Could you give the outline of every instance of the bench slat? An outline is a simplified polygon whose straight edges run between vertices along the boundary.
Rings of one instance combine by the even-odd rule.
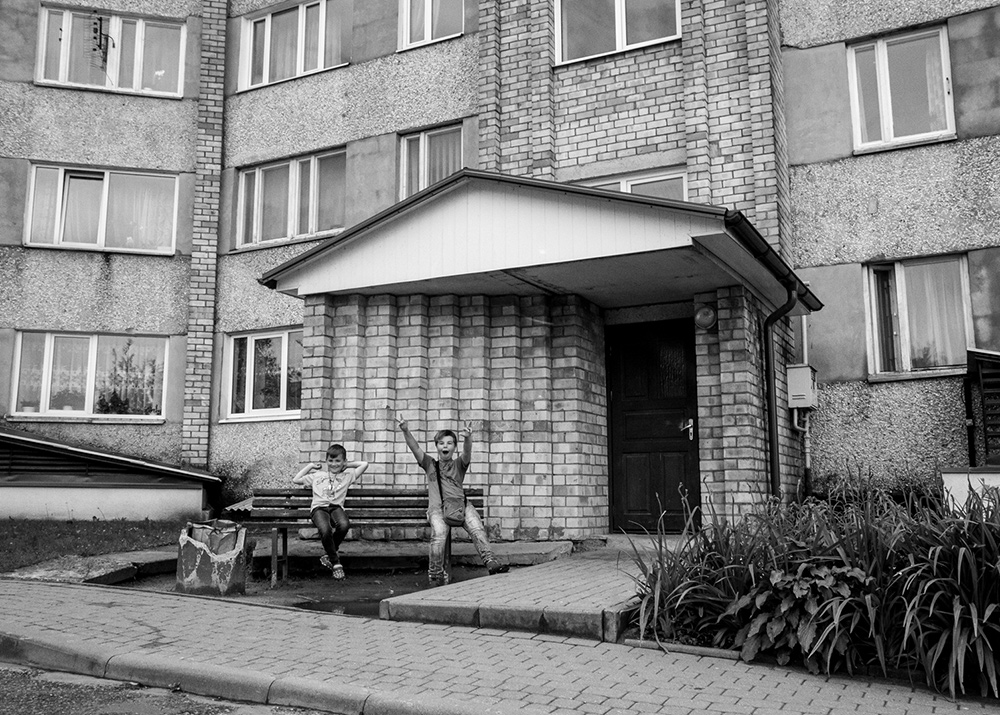
[[[427,493],[425,489],[416,489],[380,488],[352,487],[349,493],[350,496],[361,497],[426,497]],[[311,496],[311,489],[294,487],[285,489],[253,489],[253,496],[270,497],[294,497],[302,495]],[[483,488],[467,487],[463,489],[467,496],[484,496]]]

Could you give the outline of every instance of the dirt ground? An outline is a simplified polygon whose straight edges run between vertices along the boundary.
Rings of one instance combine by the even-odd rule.
[[[387,571],[348,571],[345,580],[334,580],[327,570],[320,571],[292,572],[287,580],[281,580],[274,589],[264,574],[256,574],[247,581],[246,595],[228,596],[227,600],[296,607],[346,615],[377,617],[379,602],[385,598],[414,592],[428,588],[426,569],[401,570]],[[149,576],[118,585],[135,588],[169,592],[175,591],[176,577],[173,573],[157,576]],[[487,575],[486,568],[455,566],[452,571],[453,583]]]

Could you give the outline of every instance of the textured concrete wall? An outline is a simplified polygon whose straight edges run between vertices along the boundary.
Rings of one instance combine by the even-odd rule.
[[[238,331],[264,329],[271,327],[301,324],[303,319],[303,300],[261,286],[257,281],[264,272],[315,246],[317,242],[305,242],[266,249],[230,254],[220,259],[216,327],[219,331],[228,333]]]
[[[473,36],[435,44],[331,71],[268,86],[231,96],[227,101],[226,166],[241,166],[342,145],[357,139],[457,120],[475,113],[478,40]]]
[[[807,47],[874,35],[931,22],[940,21],[956,15],[994,6],[996,0],[954,0],[944,3],[927,0],[897,0],[893,2],[845,2],[841,0],[780,0],[781,26],[783,44],[792,47]]]
[[[864,270],[858,263],[800,269],[796,270],[799,276],[824,303],[823,310],[809,316],[807,334],[809,363],[817,370],[816,377],[819,382],[834,382],[866,379],[868,372],[866,348],[864,292]]]
[[[830,163],[793,167],[791,184],[795,241],[790,263],[798,267],[844,263],[960,251],[997,244],[996,226],[1000,213],[995,197],[1000,194],[1000,137],[991,137],[873,154]]]
[[[968,451],[961,378],[929,380],[915,380],[873,384],[858,381],[823,385],[819,394],[819,408],[811,415],[812,443],[812,469],[816,486],[820,486],[830,474],[872,476],[877,480],[886,481],[898,476],[915,477],[930,482],[935,480],[937,467],[968,466]]]
[[[300,427],[299,420],[218,424],[213,426],[209,465],[211,472],[224,479],[223,489],[226,496],[233,503],[249,496],[253,488],[277,488],[290,486],[292,477],[298,471]]]

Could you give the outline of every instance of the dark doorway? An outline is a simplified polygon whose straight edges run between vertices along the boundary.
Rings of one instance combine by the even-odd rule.
[[[676,532],[682,531],[686,516],[684,498],[692,508],[700,505],[698,458],[696,369],[694,349],[694,325],[691,319],[683,319],[607,327],[606,334],[611,436],[611,527],[614,532],[654,532],[662,508],[666,530]]]

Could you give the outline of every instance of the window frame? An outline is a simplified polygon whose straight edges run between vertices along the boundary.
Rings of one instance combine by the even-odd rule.
[[[682,39],[682,17],[680,0],[673,0],[675,17],[676,33],[672,35],[653,39],[631,44],[627,44],[627,29],[625,7],[626,0],[613,0],[615,7],[615,27],[616,45],[615,49],[569,59],[564,58],[565,49],[564,45],[562,16],[563,12],[563,0],[556,0],[554,24],[555,30],[555,66],[565,65],[620,53],[635,49]]]
[[[581,185],[593,188],[598,188],[613,183],[619,183],[618,191],[636,196],[644,196],[648,198],[658,198],[635,192],[631,189],[637,185],[659,181],[675,179],[681,179],[683,196],[682,201],[688,201],[688,181],[687,172],[682,170],[666,171],[657,171],[627,174],[588,180]]]
[[[461,170],[465,165],[465,136],[464,123],[461,122],[435,127],[401,135],[399,144],[400,156],[400,186],[399,195],[401,201],[429,187],[428,178],[429,170],[427,146],[430,137],[451,132],[457,131],[459,135],[459,167],[456,171]],[[419,165],[418,189],[412,193],[407,194],[407,178],[409,169],[408,142],[418,140]]]
[[[39,21],[35,83],[51,86],[78,88],[88,88],[114,92],[164,97],[182,97],[184,89],[187,41],[187,26],[185,21],[92,10],[88,12],[80,12],[88,8],[79,7],[71,8],[42,5],[39,11]],[[75,82],[69,80],[69,59],[71,42],[62,42],[58,56],[58,79],[52,79],[44,77],[47,55],[47,19],[51,13],[62,13],[61,37],[71,37],[74,16],[102,15],[109,17],[110,25],[107,35],[112,39],[121,37],[121,27],[124,20],[136,23],[132,87],[122,87],[117,85],[120,67],[122,50],[114,41],[107,51],[106,81],[104,85]],[[178,53],[177,82],[176,90],[164,91],[142,88],[144,41],[147,25],[171,27],[180,30]]]
[[[75,419],[141,422],[165,422],[168,408],[170,357],[168,336],[154,334],[128,335],[116,333],[82,333],[66,331],[19,331],[15,334],[10,403],[10,412],[13,417],[32,419],[50,420],[66,418]],[[99,413],[94,411],[97,370],[98,344],[101,338],[127,338],[160,339],[162,346],[162,391],[160,397],[160,413],[154,415]],[[52,366],[54,355],[54,343],[57,338],[88,338],[87,380],[85,390],[85,405],[83,410],[66,410],[50,407],[43,409],[42,405],[49,405],[52,397]],[[42,369],[42,380],[37,411],[18,410],[18,394],[20,389],[22,348],[24,334],[43,335],[45,339]]]
[[[67,250],[88,250],[92,251],[149,255],[174,255],[177,245],[179,198],[179,175],[151,171],[108,169],[48,164],[32,164],[30,168],[27,206],[24,226],[23,245],[34,248],[45,248]],[[118,247],[107,247],[109,194],[112,175],[168,178],[173,181],[173,196],[171,237],[169,246],[153,249]],[[66,181],[68,177],[101,174],[101,202],[96,243],[73,243],[64,241]],[[32,242],[33,222],[36,197],[37,173],[39,169],[58,170],[57,184],[59,188],[54,209],[54,231],[52,243]]]
[[[318,153],[293,157],[240,169],[237,174],[237,200],[236,243],[237,249],[274,245],[295,240],[306,240],[324,236],[336,235],[347,227],[346,206],[347,177],[346,164],[347,155],[346,148],[338,148]],[[343,156],[345,164],[345,213],[343,225],[327,229],[318,229],[319,199],[318,177],[320,161],[331,156]],[[288,214],[286,218],[286,235],[269,239],[261,239],[263,203],[263,176],[266,171],[283,166],[288,166]],[[310,162],[309,197],[309,230],[304,232],[298,231],[301,181],[300,165],[306,161]],[[246,176],[254,174],[253,225],[248,238],[246,223],[247,215]]]
[[[286,407],[253,409],[252,402],[253,369],[251,361],[254,343],[259,340],[279,338],[282,344],[281,353],[281,405],[287,405],[287,380],[288,356],[291,333],[303,333],[303,363],[304,361],[304,325],[258,331],[244,331],[226,335],[223,368],[223,406],[221,422],[273,421],[300,418],[302,408],[291,410]],[[243,389],[245,412],[234,412],[232,403],[235,392],[235,368],[236,342],[240,339],[247,339],[247,367]]]
[[[865,276],[863,287],[865,309],[866,339],[869,379],[878,380],[907,378],[965,373],[966,368],[964,360],[953,365],[936,366],[928,368],[913,368],[910,352],[909,313],[906,297],[906,267],[950,259],[954,259],[958,267],[962,303],[963,327],[966,349],[975,348],[975,340],[972,311],[968,260],[966,254],[945,254],[890,261],[873,262],[864,266]],[[891,269],[894,283],[891,301],[895,314],[888,317],[895,331],[892,339],[898,365],[895,369],[887,369],[882,364],[883,345],[881,324],[885,322],[879,311],[877,282],[877,274]]]
[[[326,45],[327,13],[329,3],[338,0],[307,0],[302,2],[278,6],[267,12],[251,14],[242,18],[239,71],[238,76],[238,91],[245,91],[279,83],[343,67],[349,64],[349,59],[344,58],[349,52],[341,52],[340,62],[324,67]],[[289,76],[274,80],[269,78],[270,70],[271,37],[273,16],[293,9],[297,9],[297,48],[294,73]],[[313,69],[305,69],[306,35],[306,9],[312,6],[319,6],[317,49],[317,66]],[[254,26],[260,22],[264,22],[263,53],[262,61],[263,67],[262,81],[253,84],[253,44]],[[344,27],[338,27],[341,33],[343,38]]]
[[[955,138],[956,132],[952,75],[950,61],[950,49],[947,27],[942,26],[895,34],[849,45],[847,55],[853,143],[855,154],[935,142]],[[945,99],[945,129],[897,138],[894,133],[891,99],[887,49],[889,45],[902,41],[937,36],[942,75],[942,88]],[[877,88],[882,137],[876,141],[863,142],[862,137],[862,124],[856,55],[857,51],[870,48],[875,50]]]
[[[409,0],[399,0],[399,8],[398,15],[399,19],[398,32],[398,51],[403,51],[460,37],[465,34],[465,4],[466,0],[462,0],[461,31],[438,37],[432,37],[432,31],[433,19],[431,9],[433,5],[433,0],[421,0],[424,4],[424,34],[422,40],[411,42],[409,38],[409,33],[411,9]]]

